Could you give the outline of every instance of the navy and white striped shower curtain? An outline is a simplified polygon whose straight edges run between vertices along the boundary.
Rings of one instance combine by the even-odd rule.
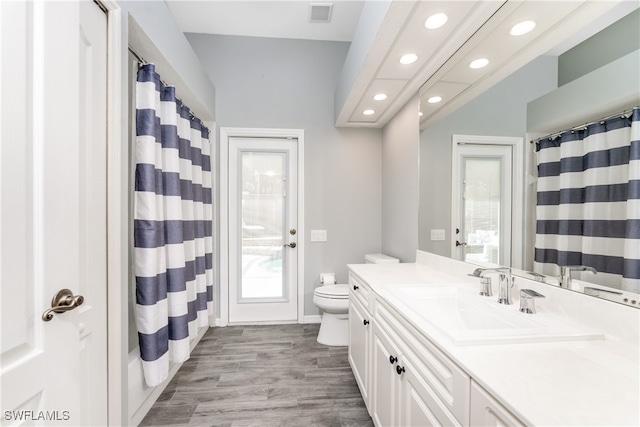
[[[594,282],[633,292],[640,293],[640,108],[634,108],[630,117],[623,116],[590,125],[584,130],[566,131],[556,138],[542,140],[536,143],[538,174],[536,239],[535,250],[535,271],[552,275],[558,274],[558,265],[582,265],[594,267],[599,273],[592,278]]]
[[[134,247],[136,286],[136,319],[142,361],[146,384],[154,387],[167,379],[170,362],[183,362],[189,358],[191,340],[201,327],[213,326],[212,209],[212,180],[209,130],[197,119],[191,117],[189,111],[175,95],[175,88],[162,84],[153,64],[140,66],[136,87],[136,127],[134,219]]]

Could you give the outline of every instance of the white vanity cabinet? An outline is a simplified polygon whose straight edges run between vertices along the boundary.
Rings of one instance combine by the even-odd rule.
[[[376,427],[403,426],[497,426],[501,425],[518,426],[523,424],[516,418],[479,385],[449,357],[440,350],[431,340],[402,317],[400,313],[356,274],[349,272],[350,299],[349,318],[349,340],[348,359],[365,403]]]
[[[352,274],[349,277],[349,336],[348,359],[366,406],[370,408],[369,400],[370,380],[370,367],[372,326],[371,323],[372,317],[369,310],[369,298],[371,294],[369,287]]]
[[[413,426],[464,425],[468,419],[468,405],[470,378],[442,353],[430,344],[418,340],[397,315],[381,301],[375,300],[372,345],[372,356],[370,400],[370,414],[376,426]]]
[[[477,426],[496,427],[505,426],[515,426],[520,427],[525,425],[522,423],[480,386],[474,381],[472,381],[471,389],[470,410],[470,426]]]
[[[371,417],[377,427],[398,426],[514,426],[581,425],[640,426],[638,390],[640,366],[638,362],[640,310],[545,285],[525,278],[518,279],[519,287],[540,291],[546,295],[537,314],[520,313],[517,304],[507,306],[498,304],[497,297],[488,299],[477,296],[479,288],[467,275],[476,266],[418,250],[415,263],[377,265],[349,264],[351,307],[349,360]],[[594,323],[593,317],[607,317],[608,322]]]
[[[400,378],[396,370],[399,366],[401,354],[398,346],[381,325],[377,321],[372,329],[372,355],[371,366],[370,415],[376,426],[399,426],[400,400]]]

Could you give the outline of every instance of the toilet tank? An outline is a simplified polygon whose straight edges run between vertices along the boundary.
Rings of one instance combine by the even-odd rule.
[[[399,263],[399,259],[395,258],[382,254],[377,253],[379,254],[366,254],[365,257],[365,263],[381,264],[382,263]]]

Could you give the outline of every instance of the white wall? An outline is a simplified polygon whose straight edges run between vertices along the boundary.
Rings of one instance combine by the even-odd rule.
[[[381,131],[376,129],[336,129],[333,124],[333,96],[339,74],[348,49],[348,43],[193,34],[187,34],[188,38],[217,89],[216,103],[218,127],[283,128],[305,129],[305,217],[306,235],[297,242],[305,246],[305,316],[320,314],[312,301],[314,288],[319,285],[319,273],[335,271],[339,282],[347,283],[346,264],[363,262],[364,254],[381,250],[381,203]],[[326,243],[309,242],[311,229],[325,229],[329,233]]]
[[[382,253],[398,258],[403,262],[415,262],[416,252],[418,248],[419,149],[419,98],[416,94],[387,124],[383,129],[382,166]]]

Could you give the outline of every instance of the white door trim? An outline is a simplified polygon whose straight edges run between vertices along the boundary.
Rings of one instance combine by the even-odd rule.
[[[123,63],[122,12],[116,0],[99,0],[100,5],[106,10],[107,20],[107,151],[107,363],[108,369],[107,384],[108,388],[107,403],[108,425],[125,425],[127,421],[128,385],[127,381],[128,363],[128,304],[128,232],[126,211],[128,154],[128,137],[123,114],[123,76],[127,76],[126,67]]]
[[[219,230],[220,240],[220,326],[228,326],[229,318],[228,304],[229,292],[229,258],[228,254],[229,240],[229,216],[228,211],[229,207],[228,180],[229,167],[228,163],[229,147],[229,139],[233,137],[258,137],[281,138],[296,138],[298,142],[297,164],[298,168],[298,200],[297,204],[299,244],[297,250],[298,276],[298,323],[303,323],[304,311],[304,238],[305,234],[304,219],[304,130],[300,129],[239,128],[220,127],[220,226]]]
[[[524,141],[522,137],[483,136],[470,135],[453,135],[452,136],[452,195],[459,194],[461,183],[458,178],[460,173],[457,160],[459,146],[464,144],[512,146],[512,173],[513,179],[511,193],[512,204],[511,209],[512,214],[511,225],[511,266],[517,268],[523,268],[524,232],[524,220],[523,216],[524,208],[524,151],[523,147]],[[452,210],[451,234],[451,256],[455,258],[456,250],[455,243],[456,227],[454,218],[459,218],[461,206],[458,199],[452,196],[451,206]]]

